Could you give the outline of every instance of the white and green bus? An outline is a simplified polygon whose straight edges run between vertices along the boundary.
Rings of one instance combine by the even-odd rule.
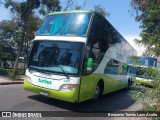
[[[24,89],[28,91],[34,92],[46,96],[60,100],[71,102],[73,103],[78,102],[82,102],[91,99],[98,99],[101,95],[115,91],[130,86],[131,80],[129,76],[127,76],[127,59],[129,56],[136,55],[136,52],[133,48],[113,27],[103,16],[94,11],[69,11],[67,12],[58,12],[49,14],[44,21],[42,25],[39,29],[33,42],[32,48],[29,56],[28,63],[28,67],[26,71],[26,76],[24,82]]]

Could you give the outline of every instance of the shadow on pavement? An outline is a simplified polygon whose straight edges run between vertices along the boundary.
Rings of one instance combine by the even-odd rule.
[[[137,89],[133,87],[132,86],[130,90],[123,89],[103,96],[102,97],[99,101],[95,101],[89,100],[88,101],[77,104],[71,103],[66,102],[54,99],[39,95],[35,95],[29,96],[29,98],[34,100],[37,101],[54,106],[67,110],[79,112],[98,112],[113,111],[117,111],[126,109],[135,103],[135,99],[134,101],[131,97],[131,91],[135,89]]]

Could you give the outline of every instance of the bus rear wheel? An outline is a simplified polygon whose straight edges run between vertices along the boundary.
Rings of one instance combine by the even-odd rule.
[[[102,87],[100,83],[101,82],[99,82],[96,87],[94,91],[94,93],[93,100],[96,101],[100,98],[102,91]]]
[[[129,79],[128,82],[127,89],[130,89],[130,87],[132,84],[132,80]]]

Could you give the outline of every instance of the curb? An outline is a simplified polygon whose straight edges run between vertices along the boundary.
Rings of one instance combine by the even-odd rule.
[[[0,85],[4,85],[17,84],[23,84],[25,82],[21,81],[10,81],[12,82],[8,81],[10,82],[4,82],[0,83]]]

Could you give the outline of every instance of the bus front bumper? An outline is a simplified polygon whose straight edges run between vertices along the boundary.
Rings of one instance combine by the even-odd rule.
[[[75,90],[71,91],[62,91],[49,89],[36,86],[29,83],[24,80],[24,88],[25,90],[39,94],[41,94],[48,97],[56,99],[65,101],[69,102],[74,103],[78,102],[78,96],[79,86],[77,86]],[[43,93],[45,94],[42,94]]]
[[[141,80],[136,80],[136,83],[139,84],[140,84],[153,87],[153,81]]]

